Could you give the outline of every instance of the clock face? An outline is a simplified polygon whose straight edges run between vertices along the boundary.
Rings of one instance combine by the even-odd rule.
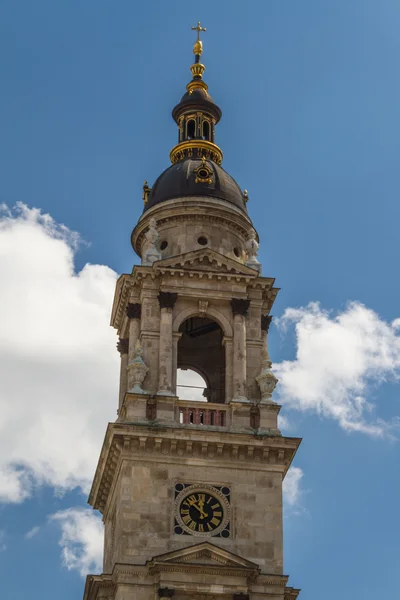
[[[230,488],[225,486],[217,487],[205,484],[201,485],[191,484],[182,484],[180,483],[175,485],[175,526],[174,531],[178,534],[186,534],[204,537],[217,535],[223,537],[230,537]]]
[[[223,506],[217,497],[207,492],[193,492],[184,497],[179,507],[179,514],[183,523],[192,531],[200,533],[214,532],[220,526],[223,519]]]

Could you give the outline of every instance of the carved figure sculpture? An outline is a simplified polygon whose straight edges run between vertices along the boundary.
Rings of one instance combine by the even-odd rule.
[[[256,270],[261,274],[261,265],[257,258],[258,251],[259,247],[259,243],[257,241],[256,237],[256,233],[253,229],[250,233],[247,241],[245,246],[247,257],[246,265]]]
[[[145,235],[145,239],[143,248],[142,259],[142,266],[150,266],[156,261],[161,259],[161,253],[158,246],[159,240],[159,234],[157,230],[157,223],[155,218],[151,218],[149,224],[149,228]]]

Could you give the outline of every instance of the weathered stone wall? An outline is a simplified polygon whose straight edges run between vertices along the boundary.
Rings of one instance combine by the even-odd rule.
[[[282,474],[265,468],[259,470],[235,463],[231,466],[215,464],[211,466],[209,461],[188,467],[182,458],[175,463],[165,462],[160,458],[154,463],[143,458],[139,464],[137,460],[124,460],[114,494],[116,522],[114,534],[119,543],[106,547],[105,571],[110,572],[114,562],[144,564],[154,556],[170,551],[197,544],[207,539],[213,543],[260,565],[263,572],[282,574]],[[174,534],[174,487],[176,482],[229,485],[232,491],[231,502],[231,537],[227,539],[216,537],[209,538]],[[106,522],[107,533],[113,526]]]

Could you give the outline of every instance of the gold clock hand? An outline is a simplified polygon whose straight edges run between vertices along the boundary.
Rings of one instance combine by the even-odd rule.
[[[208,513],[204,512],[204,502],[203,500],[199,500],[198,502],[200,510],[201,515],[201,519],[203,519],[207,517],[208,515]]]

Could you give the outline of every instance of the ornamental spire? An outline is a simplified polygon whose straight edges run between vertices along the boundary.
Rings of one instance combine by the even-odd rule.
[[[192,26],[191,29],[195,31],[197,31],[197,39],[195,43],[193,48],[193,52],[198,59],[196,62],[199,62],[200,55],[202,54],[202,42],[200,38],[200,34],[202,31],[206,32],[206,28],[201,27],[200,22],[201,21],[199,21],[196,27]]]
[[[176,163],[188,158],[201,160],[211,160],[220,166],[223,156],[222,151],[215,143],[215,127],[219,121],[222,114],[220,109],[214,102],[208,91],[208,87],[202,78],[206,67],[200,61],[203,50],[202,42],[199,35],[207,30],[198,22],[196,26],[190,28],[198,34],[192,49],[196,59],[191,66],[192,79],[186,86],[186,92],[173,110],[172,115],[179,128],[178,143],[170,152],[171,163]],[[210,178],[207,174],[206,169],[202,169],[203,177],[197,174],[198,180],[208,182]]]
[[[193,48],[193,52],[195,56],[195,63],[190,67],[192,74],[193,78],[191,82],[187,85],[187,90],[190,94],[190,90],[201,87],[207,92],[208,88],[206,84],[202,81],[202,77],[204,73],[205,69],[204,65],[200,63],[200,58],[203,51],[203,46],[200,37],[201,32],[205,32],[206,28],[201,27],[200,20],[196,27],[192,26],[191,29],[197,32],[197,38],[194,44]]]

